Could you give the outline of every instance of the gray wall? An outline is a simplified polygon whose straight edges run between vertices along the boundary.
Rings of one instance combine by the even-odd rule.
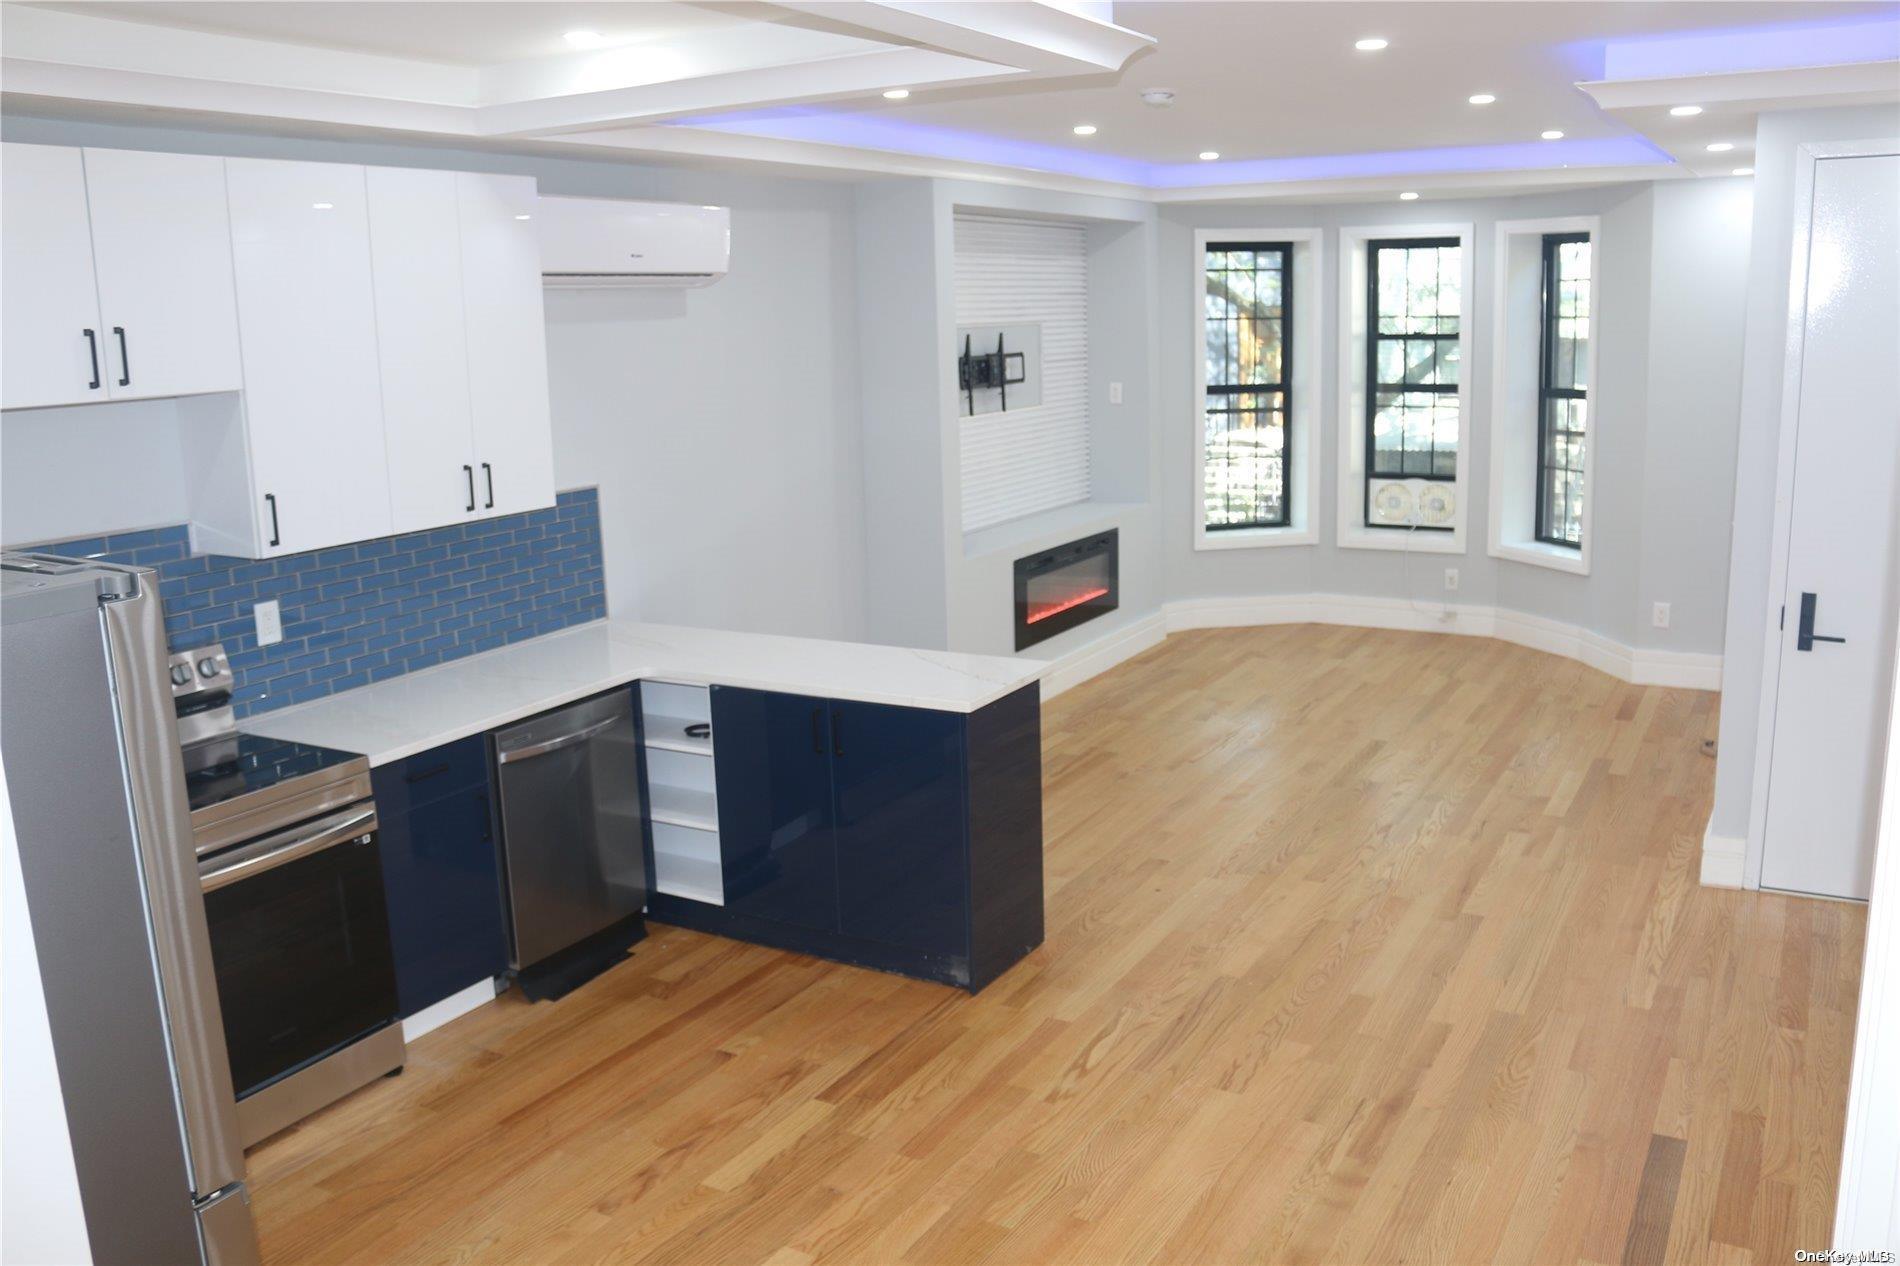
[[[858,288],[851,184],[643,167],[610,160],[550,159],[444,147],[312,140],[45,120],[8,114],[5,140],[522,173],[538,177],[542,191],[723,204],[733,207],[733,271],[706,290],[549,294],[547,308],[557,484],[600,487],[608,593],[612,613],[652,620],[836,637],[861,637],[866,629],[857,357]],[[148,518],[113,523],[131,513],[179,522],[181,466],[130,457],[164,443],[165,407],[116,416],[88,409],[45,411],[33,423],[0,427],[0,500],[7,543],[154,524]],[[97,472],[79,500],[45,495],[47,470]],[[44,457],[59,444],[60,462]]]
[[[1890,107],[1847,107],[1838,109],[1768,113],[1761,116],[1756,137],[1754,227],[1745,305],[1747,329],[1740,392],[1724,660],[1724,690],[1710,835],[1739,840],[1749,833],[1760,709],[1771,546],[1791,258],[1796,149],[1803,142],[1890,138],[1900,134],[1900,112]]]
[[[1161,332],[1161,427],[1185,442],[1164,444],[1161,527],[1168,598],[1321,592],[1445,601],[1444,567],[1460,567],[1459,603],[1501,607],[1571,623],[1631,646],[1700,653],[1720,650],[1724,600],[1720,561],[1726,552],[1727,493],[1723,481],[1674,466],[1689,452],[1725,471],[1732,450],[1733,392],[1729,382],[1703,382],[1701,374],[1734,374],[1741,343],[1740,295],[1747,254],[1747,220],[1732,210],[1747,194],[1747,181],[1719,180],[1588,189],[1527,197],[1403,204],[1285,205],[1164,208],[1162,215],[1158,306]],[[1337,484],[1339,226],[1471,222],[1475,231],[1470,420],[1466,428],[1467,540],[1463,556],[1341,549],[1334,545]],[[1328,231],[1322,288],[1321,541],[1316,546],[1206,551],[1192,549],[1193,448],[1192,385],[1193,231],[1197,228],[1316,227]],[[1597,429],[1592,575],[1581,577],[1488,556],[1487,526],[1495,222],[1583,214],[1600,215]],[[1648,602],[1672,602],[1672,629],[1651,629]],[[1648,520],[1699,525],[1680,542]]]

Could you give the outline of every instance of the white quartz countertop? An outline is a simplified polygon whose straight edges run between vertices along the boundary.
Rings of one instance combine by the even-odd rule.
[[[1048,662],[763,634],[668,626],[609,618],[286,708],[252,715],[239,724],[246,732],[360,753],[379,766],[639,679],[731,686],[964,713],[972,712],[1044,676]]]

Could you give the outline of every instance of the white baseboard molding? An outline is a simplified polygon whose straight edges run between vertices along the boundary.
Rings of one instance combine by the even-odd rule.
[[[1746,886],[1746,842],[1744,838],[1717,835],[1710,829],[1705,831],[1703,842],[1700,881],[1705,886],[1740,889]]]
[[[423,1009],[402,1021],[403,1036],[406,1043],[413,1042],[424,1035],[494,1000],[497,996],[493,981],[485,980],[476,983]]]
[[[1109,669],[1158,643],[1165,634],[1194,629],[1308,623],[1446,633],[1494,638],[1572,659],[1632,684],[1715,690],[1720,688],[1721,656],[1630,647],[1575,625],[1514,610],[1475,605],[1418,603],[1385,597],[1324,593],[1181,599],[1164,604],[1158,612],[1059,657],[1043,684],[1043,697],[1051,697]]]
[[[1157,611],[1065,654],[1054,661],[1055,666],[1041,681],[1041,696],[1045,699],[1053,697],[1161,643],[1169,630],[1164,613]]]

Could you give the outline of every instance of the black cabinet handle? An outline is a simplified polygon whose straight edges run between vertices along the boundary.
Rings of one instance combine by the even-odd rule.
[[[88,385],[88,390],[98,390],[102,385],[96,331],[87,327],[83,332],[84,336],[88,343],[91,368],[91,379]]]
[[[833,752],[835,757],[843,757],[845,753],[842,737],[841,716],[834,710],[831,715],[831,724],[833,740]]]
[[[711,726],[709,722],[688,723],[684,728],[684,735],[689,738],[710,738],[711,732]]]
[[[1838,636],[1817,635],[1814,631],[1814,625],[1818,595],[1811,592],[1801,592],[1797,644],[1797,652],[1811,652],[1815,642],[1844,644],[1847,638]]]
[[[278,520],[277,499],[274,493],[266,493],[265,499],[269,506],[272,533],[269,545],[273,547],[281,545],[281,539]]]
[[[130,382],[129,357],[126,335],[124,328],[115,326],[113,332],[118,341],[121,356],[122,370],[122,376],[118,381],[118,385],[127,386]]]
[[[481,465],[485,475],[487,494],[487,498],[484,508],[493,508],[495,504],[494,484],[491,464],[484,461]]]
[[[450,766],[445,761],[422,770],[405,773],[404,778],[405,782],[413,784],[448,772]]]
[[[468,503],[466,507],[467,512],[473,512],[476,507],[476,497],[472,466],[464,463],[463,467],[467,481],[468,495]]]
[[[814,753],[820,755],[824,755],[823,721],[824,717],[824,708],[812,708],[811,717],[812,744]]]

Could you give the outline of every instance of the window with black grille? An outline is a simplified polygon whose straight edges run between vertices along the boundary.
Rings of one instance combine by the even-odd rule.
[[[1293,246],[1287,242],[1208,243],[1204,260],[1205,345],[1204,350],[1205,398],[1203,422],[1205,525],[1207,531],[1290,526],[1292,513],[1289,479]]]
[[[1584,506],[1588,375],[1592,278],[1592,246],[1588,233],[1544,235],[1543,242],[1542,323],[1535,535],[1543,543],[1581,549]]]
[[[1451,481],[1456,479],[1460,438],[1459,396],[1462,305],[1462,247],[1458,238],[1378,239],[1368,242],[1368,295],[1366,467],[1369,479],[1408,478]],[[1368,505],[1367,526],[1392,526],[1373,522]]]

